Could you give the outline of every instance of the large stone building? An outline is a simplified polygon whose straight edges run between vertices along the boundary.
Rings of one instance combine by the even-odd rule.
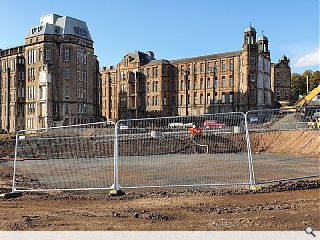
[[[285,104],[290,102],[291,100],[291,75],[290,60],[284,55],[279,59],[278,63],[272,63],[271,66],[271,86],[273,93],[273,102],[276,103]]]
[[[169,61],[164,59],[156,60],[152,51],[146,53],[138,51],[129,53],[115,66],[101,69],[102,81],[102,114],[108,119],[114,120],[128,118],[136,118],[157,116],[190,115],[235,111],[246,111],[250,109],[262,109],[271,107],[272,103],[271,81],[270,76],[271,63],[267,37],[261,36],[256,41],[256,30],[250,26],[245,29],[242,50],[235,51]]]
[[[47,128],[45,127],[93,122],[97,120],[100,115],[100,77],[98,60],[94,53],[93,43],[86,22],[66,16],[61,16],[54,14],[41,17],[39,26],[32,27],[25,39],[25,45],[14,48],[1,50],[0,55],[1,67],[0,71],[1,77],[1,128],[11,132],[24,129]]]

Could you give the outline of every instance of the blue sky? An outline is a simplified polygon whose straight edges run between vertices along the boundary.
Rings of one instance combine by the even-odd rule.
[[[7,1],[1,0],[0,5],[0,27],[1,31],[0,48],[17,45],[24,42],[24,38],[31,27],[39,24],[40,16],[52,13],[71,16],[86,21],[94,41],[95,52],[99,59],[101,66],[116,65],[127,52],[138,50],[143,51],[152,50],[157,58],[173,59],[196,56],[241,49],[243,42],[243,32],[250,21],[257,31],[257,36],[261,35],[262,29],[269,40],[272,61],[276,62],[285,53],[291,60],[292,71],[301,73],[306,69],[319,70],[319,0],[268,0],[264,1],[250,0],[237,1],[233,0],[164,0],[160,1],[148,0],[76,0],[35,0],[21,1],[15,0]]]

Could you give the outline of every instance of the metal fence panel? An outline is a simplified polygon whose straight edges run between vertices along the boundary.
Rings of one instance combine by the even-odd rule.
[[[248,161],[248,155],[245,128],[245,115],[241,113],[227,113],[223,114],[219,114],[195,116],[122,120],[116,124],[118,143],[118,161],[119,183],[122,188],[134,188],[180,186],[230,185],[249,184],[250,180]]]
[[[306,178],[320,176],[319,162],[320,150],[320,132],[318,128],[314,128],[315,117],[320,110],[320,107],[309,107],[301,109],[290,108],[286,109],[259,110],[246,112],[250,136],[250,140],[252,152],[253,166],[255,174],[255,179],[257,183],[262,183],[293,179]]]
[[[99,189],[109,189],[113,183],[113,162],[114,140],[114,128],[115,124],[111,122],[102,122],[70,126],[56,127],[46,129],[42,129],[21,131],[17,133],[16,146],[16,155],[14,165],[13,191],[32,191],[55,190],[59,189],[64,190]]]

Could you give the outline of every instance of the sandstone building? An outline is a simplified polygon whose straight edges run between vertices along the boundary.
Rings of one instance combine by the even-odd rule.
[[[108,119],[115,120],[127,118],[133,118],[180,115],[180,116],[235,111],[246,111],[250,109],[259,109],[270,108],[272,104],[272,94],[270,73],[271,69],[270,54],[268,46],[268,37],[262,36],[256,39],[256,30],[250,26],[245,29],[243,40],[243,45],[241,50],[196,57],[172,60],[168,61],[164,59],[156,60],[152,51],[144,52],[137,51],[128,53],[116,66],[101,69],[102,81],[102,115]]]
[[[271,66],[271,86],[273,94],[273,102],[277,102],[282,103],[291,101],[291,74],[290,61],[285,55],[279,59],[278,63],[272,63]]]
[[[98,60],[94,54],[93,41],[85,22],[71,17],[54,14],[41,17],[39,25],[31,28],[25,39],[25,45],[0,51],[1,106],[1,128],[13,132],[22,129],[46,128],[52,126],[66,125],[93,122],[97,120],[100,115],[100,87],[99,83],[100,77]]]

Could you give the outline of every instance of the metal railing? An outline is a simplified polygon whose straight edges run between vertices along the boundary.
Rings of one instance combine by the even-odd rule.
[[[59,190],[109,189],[113,183],[113,161],[114,157],[113,153],[114,147],[114,128],[115,124],[112,122],[100,122],[95,123],[39,129],[19,131],[16,136],[16,144],[14,166],[14,173],[12,191],[36,191]]]
[[[320,111],[319,107],[299,109],[254,110],[244,114],[240,112],[212,114],[195,116],[151,118],[121,120],[116,123],[106,122],[23,131],[19,131],[16,136],[16,142],[12,191],[84,190],[99,189],[169,188],[181,187],[238,186],[244,185],[252,186],[271,182],[319,177],[320,131],[316,128],[310,128],[314,113]]]

